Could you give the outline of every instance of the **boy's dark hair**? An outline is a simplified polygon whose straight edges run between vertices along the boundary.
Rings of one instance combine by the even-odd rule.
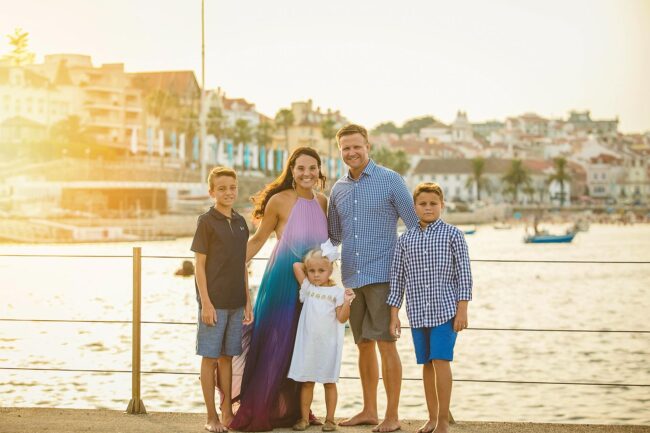
[[[368,143],[368,133],[366,129],[362,126],[355,124],[349,124],[344,126],[338,130],[336,134],[336,138],[337,144],[340,144],[340,138],[344,136],[351,135],[358,133],[362,135],[366,143]]]
[[[228,176],[233,178],[237,181],[237,176],[235,171],[230,168],[219,166],[212,169],[209,174],[207,180],[210,190],[214,189],[213,188],[213,182],[216,178],[224,176]]]
[[[423,182],[418,184],[415,189],[413,193],[413,197],[414,203],[420,194],[425,192],[437,194],[440,198],[440,200],[444,202],[444,194],[442,188],[437,183],[431,182]]]

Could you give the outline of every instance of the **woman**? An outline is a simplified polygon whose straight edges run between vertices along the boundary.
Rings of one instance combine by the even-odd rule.
[[[316,151],[307,147],[300,147],[292,153],[282,174],[255,196],[253,217],[261,220],[258,230],[247,244],[247,261],[255,256],[273,231],[278,239],[267,265],[258,293],[254,309],[255,322],[252,326],[249,344],[241,358],[235,361],[234,369],[243,365],[243,374],[240,393],[234,390],[233,395],[239,394],[240,405],[229,427],[240,431],[267,431],[277,427],[291,427],[300,417],[299,399],[300,393],[299,384],[287,378],[299,318],[298,285],[293,275],[292,264],[301,260],[306,252],[327,240],[327,198],[322,194],[314,191],[315,186],[324,187],[325,177],[321,171],[321,160]]]

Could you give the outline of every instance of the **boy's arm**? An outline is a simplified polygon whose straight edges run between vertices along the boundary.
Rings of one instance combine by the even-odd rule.
[[[259,251],[268,239],[270,235],[275,229],[277,225],[279,217],[278,210],[278,204],[277,199],[273,200],[278,196],[273,196],[268,202],[266,206],[264,215],[261,220],[260,224],[255,233],[248,241],[247,245],[246,262],[249,262]]]
[[[338,213],[336,209],[336,203],[334,193],[330,197],[330,201],[328,210],[327,214],[328,228],[328,234],[334,246],[338,246],[341,242],[342,236],[342,229]]]
[[[390,291],[386,302],[391,308],[391,315],[389,329],[390,334],[395,338],[399,338],[401,331],[401,325],[398,314],[402,304],[404,295],[406,282],[405,275],[405,256],[402,243],[400,238],[397,242],[391,268]]]
[[[453,326],[455,331],[459,332],[468,327],[468,303],[472,298],[472,291],[473,283],[470,262],[467,245],[463,233],[459,231],[452,239],[451,248],[454,259],[455,267],[454,271],[456,274],[458,283],[457,294],[458,298],[457,311]]]
[[[201,318],[202,322],[209,326],[213,326],[216,322],[216,312],[210,300],[207,287],[207,280],[205,268],[207,255],[196,252],[195,255],[195,274],[196,282],[198,287],[201,305]]]
[[[302,284],[306,278],[306,276],[304,268],[304,264],[301,262],[295,262],[293,265],[293,269],[295,277],[299,284],[302,285]]]
[[[246,300],[246,304],[244,310],[244,317],[243,324],[246,325],[252,323],[254,319],[254,315],[253,314],[251,297],[249,287],[248,270],[246,267],[245,274],[245,280]]]
[[[392,183],[393,195],[393,203],[400,217],[408,229],[415,227],[418,223],[418,218],[415,212],[413,198],[406,185],[403,179],[400,175],[397,175],[398,178]]]

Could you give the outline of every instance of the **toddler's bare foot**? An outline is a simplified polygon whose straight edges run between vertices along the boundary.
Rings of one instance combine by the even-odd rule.
[[[368,425],[376,425],[378,422],[378,418],[376,414],[374,414],[363,412],[358,413],[358,414],[339,423],[340,426],[345,426]]]
[[[371,430],[374,432],[380,432],[384,433],[389,432],[393,432],[401,429],[401,425],[397,419],[385,419],[384,421]]]

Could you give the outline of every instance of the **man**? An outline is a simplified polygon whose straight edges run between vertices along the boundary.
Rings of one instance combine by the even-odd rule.
[[[335,136],[343,161],[349,168],[348,174],[337,181],[332,189],[328,214],[329,236],[335,244],[342,243],[342,276],[344,287],[354,289],[356,299],[351,305],[350,324],[359,352],[359,366],[364,402],[362,411],[339,425],[344,426],[375,424],[374,432],[390,432],[400,429],[398,409],[402,375],[402,369],[394,338],[390,332],[390,308],[386,303],[389,291],[389,272],[397,237],[397,221],[400,217],[408,228],[414,227],[418,221],[409,191],[400,175],[393,171],[375,164],[369,157],[370,146],[366,129],[358,125],[350,124],[340,129]],[[387,406],[384,421],[378,425],[377,394],[379,372],[376,354],[376,346],[380,352],[383,381],[387,396]]]

